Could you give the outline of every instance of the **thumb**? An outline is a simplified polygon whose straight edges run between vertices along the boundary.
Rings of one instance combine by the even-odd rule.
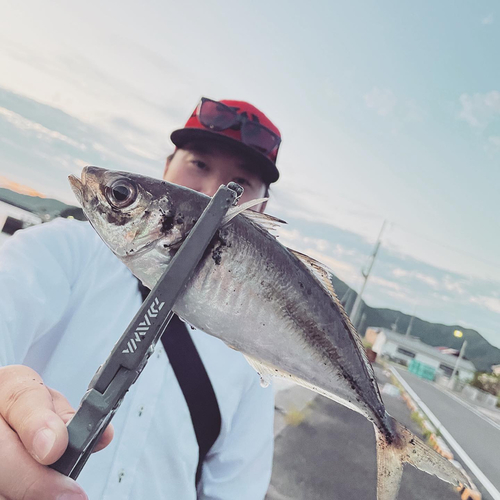
[[[48,389],[52,396],[55,411],[66,425],[68,424],[76,412],[63,395],[59,391],[49,388]],[[100,451],[109,445],[113,438],[114,434],[113,426],[109,424],[101,436],[99,441],[93,451],[94,452]]]

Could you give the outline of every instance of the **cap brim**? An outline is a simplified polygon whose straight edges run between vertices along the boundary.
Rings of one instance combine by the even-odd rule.
[[[217,142],[228,146],[233,150],[244,155],[249,160],[251,168],[262,177],[265,183],[269,184],[277,181],[279,177],[279,172],[274,163],[268,158],[261,153],[241,142],[237,140],[212,131],[193,128],[184,128],[173,131],[170,137],[175,146],[181,148],[189,142],[198,141],[204,141]]]

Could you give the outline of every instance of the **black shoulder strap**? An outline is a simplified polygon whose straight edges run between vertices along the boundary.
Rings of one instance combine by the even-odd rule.
[[[220,432],[221,426],[221,416],[219,407],[212,384],[186,325],[180,320],[178,316],[174,315],[161,339],[164,347],[189,409],[196,437],[199,447],[199,458],[195,481],[197,485],[200,479],[203,462],[208,452],[215,442]],[[139,288],[144,301],[150,291],[139,282]]]

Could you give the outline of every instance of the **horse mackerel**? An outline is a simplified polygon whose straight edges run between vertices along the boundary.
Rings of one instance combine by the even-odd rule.
[[[188,285],[175,304],[174,312],[191,325],[222,340],[230,346],[242,352],[264,380],[274,376],[286,378],[325,396],[363,415],[373,423],[377,437],[377,500],[392,500],[397,497],[404,463],[408,463],[455,485],[469,483],[459,470],[413,435],[386,412],[373,372],[359,337],[335,294],[326,268],[317,261],[283,246],[267,229],[279,222],[275,218],[236,206],[229,213],[204,255]],[[147,287],[152,288],[158,281],[173,256],[209,202],[209,197],[186,188],[140,175],[106,170],[95,167],[84,167],[81,180],[70,175],[71,185],[90,223],[109,247]]]

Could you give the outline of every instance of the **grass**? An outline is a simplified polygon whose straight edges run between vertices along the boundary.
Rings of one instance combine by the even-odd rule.
[[[288,410],[284,416],[286,424],[292,426],[296,427],[300,425],[305,419],[307,415],[307,409],[300,410],[293,408]]]

